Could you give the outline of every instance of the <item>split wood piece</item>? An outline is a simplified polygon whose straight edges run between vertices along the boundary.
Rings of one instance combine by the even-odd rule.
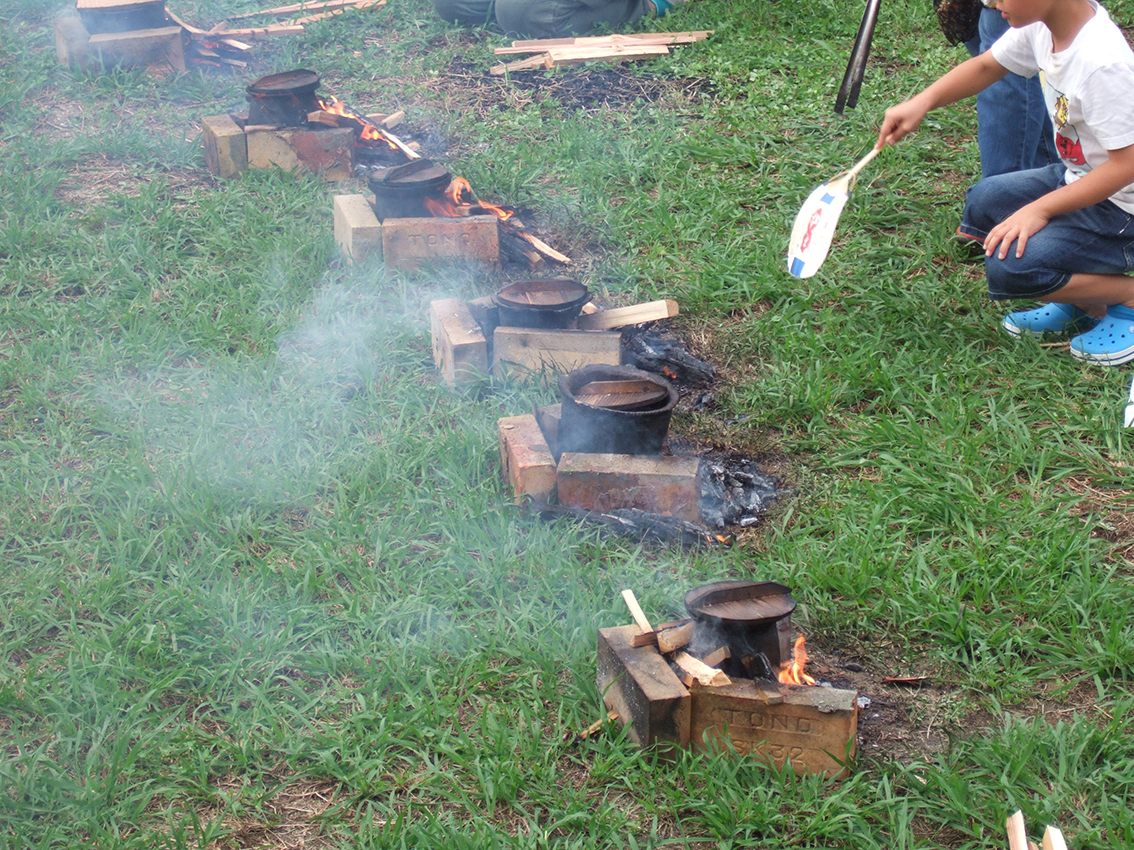
[[[205,35],[206,31],[188,24],[179,18],[167,7],[166,12],[167,17],[175,24],[183,28],[184,30],[192,35]]]
[[[559,47],[526,59],[494,66],[490,70],[490,74],[498,76],[517,71],[580,64],[584,62],[604,60],[619,61],[636,58],[641,59],[669,54],[669,46],[644,44],[645,45],[616,45],[608,48],[590,47]]]
[[[664,654],[686,646],[691,641],[695,627],[693,618],[686,618],[682,620],[659,625],[655,630],[636,635],[630,640],[633,647],[656,646]],[[663,640],[663,634],[666,648],[662,650]]]
[[[531,70],[546,67],[546,54],[541,54],[509,63],[504,63],[493,66],[489,72],[492,75],[499,76],[518,71],[527,70]]]
[[[598,330],[623,327],[675,317],[679,312],[678,302],[674,300],[659,300],[630,306],[601,311],[578,317],[578,327],[583,329]]]
[[[1007,820],[1006,824],[1007,836],[1010,850],[1027,850],[1027,842],[1025,822],[1024,817],[1021,810],[1016,810]]]
[[[575,393],[576,400],[581,403],[593,407],[616,410],[639,410],[653,405],[667,397],[666,390],[655,382],[644,380],[622,380],[618,381],[592,381],[586,384]]]
[[[404,120],[405,116],[404,110],[399,110],[389,114],[379,113],[368,114],[363,117],[375,125],[380,125],[388,129],[396,126]]]
[[[721,670],[710,666],[686,652],[680,652],[674,657],[674,662],[683,672],[679,674],[686,687],[691,687],[696,684],[704,687],[730,685],[733,681]]]
[[[570,265],[573,260],[552,248],[526,229],[523,224],[510,220],[502,223],[503,228],[511,234],[524,241],[542,255],[564,265]]]
[[[586,739],[602,730],[603,727],[609,722],[614,722],[618,720],[619,716],[617,712],[612,710],[607,712],[606,717],[595,722],[588,727],[583,732],[579,734],[579,739]]]
[[[374,5],[370,0],[326,0],[326,2],[296,3],[263,10],[232,15],[228,16],[227,20],[236,20],[262,16],[284,16],[300,12],[315,12],[329,10],[340,10],[356,6],[367,5]],[[380,0],[383,4],[385,0]]]
[[[301,25],[285,24],[279,24],[260,27],[237,29],[229,30],[224,22],[208,31],[190,32],[191,37],[196,40],[202,40],[216,38],[251,38],[263,36],[302,34],[305,28]]]
[[[702,660],[710,667],[718,667],[727,659],[731,657],[731,649],[726,645],[722,645],[712,652],[705,656]]]
[[[635,595],[631,589],[623,589],[622,596],[635,622],[643,633],[652,632],[653,629],[638,602]]]
[[[544,52],[550,48],[577,46],[607,46],[613,44],[642,44],[655,45],[686,44],[699,41],[711,35],[715,31],[687,31],[674,33],[654,33],[620,34],[605,36],[593,36],[524,40],[515,40],[510,47],[495,48],[494,55],[510,55],[535,52]]]
[[[893,677],[883,677],[881,681],[885,683],[909,685],[918,685],[928,680],[929,676],[921,675],[923,676]]]
[[[1068,850],[1062,833],[1060,829],[1052,825],[1048,825],[1045,830],[1042,846],[1044,850]]]
[[[599,312],[600,308],[592,301],[588,301],[581,309],[581,314],[586,315],[590,315]]]
[[[510,261],[527,266],[529,270],[534,271],[544,264],[545,258],[532,248],[529,243],[515,236],[513,230],[501,225],[499,234],[500,248]]]
[[[361,10],[378,7],[385,5],[386,0],[358,0],[360,1],[339,9],[326,11],[296,19],[291,23],[302,24],[311,23],[331,17],[337,16],[342,14],[349,9],[354,9]]]

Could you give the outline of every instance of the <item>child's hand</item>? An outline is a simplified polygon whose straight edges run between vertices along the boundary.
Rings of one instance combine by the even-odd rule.
[[[887,145],[895,143],[912,131],[916,130],[929,110],[923,101],[923,97],[919,95],[886,110],[880,128],[876,147],[881,148]]]
[[[984,242],[986,256],[992,256],[999,245],[998,257],[1002,260],[1006,258],[1013,240],[1017,243],[1015,254],[1017,258],[1022,257],[1029,237],[1042,229],[1050,220],[1050,216],[1044,212],[1034,202],[1023,207],[991,230]]]

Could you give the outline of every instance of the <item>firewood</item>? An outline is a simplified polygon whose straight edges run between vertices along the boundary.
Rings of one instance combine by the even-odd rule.
[[[554,249],[522,227],[517,227],[506,221],[505,225],[519,238],[527,242],[541,254],[546,257],[564,265],[570,265],[572,260]]]
[[[534,251],[526,241],[520,239],[504,226],[499,228],[499,243],[501,251],[513,262],[527,265],[530,270],[534,270],[543,265],[544,259],[538,252]]]
[[[600,308],[592,301],[588,301],[581,309],[581,315],[588,315],[599,312]]]
[[[1024,817],[1021,810],[1018,810],[1007,819],[1006,826],[1009,845],[1009,850],[1027,850],[1027,842],[1025,822]]]
[[[922,675],[920,676],[906,676],[884,677],[880,680],[885,683],[912,685],[918,685],[928,680],[928,676]]]
[[[658,626],[652,631],[642,633],[631,638],[631,646],[636,648],[650,645],[659,646],[659,636],[664,632],[679,629],[693,622],[691,618],[686,618],[682,620],[665,623]],[[672,641],[678,639],[675,635],[666,639]],[[673,646],[674,649],[686,645],[688,641],[678,646]]]
[[[182,28],[192,35],[200,35],[205,33],[205,31],[199,28],[190,25],[181,20],[167,7],[166,14],[170,21]]]
[[[783,694],[775,683],[769,681],[758,679],[753,680],[757,690],[764,699],[768,705],[778,705],[784,702]]]
[[[608,48],[576,47],[565,47],[553,48],[546,53],[545,67],[554,67],[578,64],[590,61],[612,60],[619,61],[632,58],[648,58],[670,54],[669,47],[665,45],[614,45]]]
[[[722,645],[712,652],[705,656],[702,660],[710,667],[719,667],[723,661],[731,657],[731,649],[726,645]]]
[[[695,684],[702,686],[719,686],[731,684],[731,680],[724,672],[719,669],[708,666],[704,662],[685,652],[680,652],[674,657],[674,662],[680,669],[679,676],[686,687],[691,687]]]
[[[653,629],[641,608],[637,600],[635,595],[631,589],[623,589],[622,596],[635,622],[642,632],[651,632]]]
[[[614,722],[619,719],[619,715],[616,711],[610,710],[607,714],[605,718],[596,721],[579,734],[579,739],[586,739],[602,730],[608,722]]]
[[[1062,833],[1060,829],[1052,825],[1048,825],[1045,830],[1042,846],[1044,850],[1068,850]]]
[[[659,631],[657,640],[659,651],[663,654],[669,654],[688,645],[692,641],[696,628],[695,623],[690,619],[670,629]]]
[[[661,300],[602,311],[578,318],[578,328],[598,330],[622,327],[674,317],[679,313],[678,303],[673,300]]]
[[[296,3],[259,11],[237,14],[228,16],[229,21],[260,16],[284,16],[298,12],[312,12],[330,9],[343,9],[355,6],[360,4],[359,0],[328,0],[324,2]]]
[[[493,66],[488,73],[498,76],[517,71],[547,67],[547,61],[546,54],[541,53],[535,56],[509,63],[504,63]]]
[[[307,119],[309,123],[315,123],[333,127],[339,127],[340,116],[321,110],[317,110],[307,114]]]
[[[392,128],[398,125],[404,120],[405,114],[403,110],[399,110],[390,114],[380,113],[368,114],[364,116],[367,120],[376,125],[380,125],[386,128]]]
[[[326,11],[296,19],[293,23],[300,24],[304,24],[313,22],[340,15],[349,9],[355,9],[362,10],[370,8],[380,7],[385,4],[386,0],[360,0],[358,2],[336,9]]]
[[[706,38],[714,31],[689,31],[674,33],[647,33],[601,36],[523,40],[514,40],[511,46],[494,49],[494,55],[511,55],[536,52],[546,52],[550,49],[564,47],[606,47],[622,44],[656,45],[689,44]]]
[[[228,24],[222,23],[206,32],[190,32],[192,38],[199,40],[215,38],[246,37],[252,37],[295,34],[302,34],[305,28],[301,25],[285,24],[279,24],[262,27],[230,30],[226,28]]]

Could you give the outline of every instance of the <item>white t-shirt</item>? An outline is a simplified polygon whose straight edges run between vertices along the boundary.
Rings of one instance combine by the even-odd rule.
[[[1056,146],[1067,169],[1066,182],[1072,182],[1107,160],[1108,152],[1134,144],[1134,53],[1105,9],[1092,0],[1088,0],[1096,13],[1081,29],[1069,47],[1058,53],[1053,52],[1052,34],[1042,22],[1007,31],[991,48],[993,58],[1008,70],[1026,77],[1039,73],[1048,111],[1054,128]],[[1134,184],[1130,184],[1109,198],[1127,212],[1134,213]]]

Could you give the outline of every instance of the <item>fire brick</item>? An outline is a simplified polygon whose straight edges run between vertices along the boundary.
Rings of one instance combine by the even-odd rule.
[[[484,380],[488,372],[487,341],[474,321],[466,303],[459,299],[445,299],[430,302],[430,318],[434,361],[446,383],[452,386],[466,386]]]
[[[653,647],[632,648],[630,644],[631,637],[641,632],[637,625],[598,629],[597,687],[607,708],[618,713],[621,724],[628,726],[628,736],[641,747],[656,747],[659,752],[670,754],[678,748],[687,748],[690,742],[691,694],[672,671],[662,655]]]
[[[338,195],[333,198],[334,217],[334,235],[341,252],[349,263],[360,263],[372,257],[382,258],[382,227],[371,205],[362,194],[354,195]]]
[[[497,327],[494,333],[492,372],[495,377],[533,373],[564,373],[592,364],[621,365],[621,334],[617,332],[566,330],[540,330],[527,328]]]
[[[855,754],[858,717],[857,691],[829,688],[779,685],[784,702],[770,705],[752,680],[738,680],[729,685],[696,689],[692,703],[689,740],[698,749],[714,749],[726,738],[739,753],[751,753],[781,768],[788,759],[797,771],[821,774],[840,779],[848,773],[845,764]]]
[[[505,477],[513,488],[515,504],[520,504],[526,495],[539,504],[547,504],[555,485],[557,468],[534,415],[527,414],[519,416],[498,419],[500,455]]]
[[[248,165],[247,144],[244,131],[228,114],[204,117],[202,121],[202,142],[208,168],[211,173],[222,178],[230,178],[242,173]]]
[[[469,259],[492,265],[499,264],[498,220],[496,216],[479,216],[431,218],[387,218],[382,223],[383,251],[387,267],[413,271],[425,263],[445,259]]]
[[[322,128],[315,130],[303,128],[288,128],[246,127],[248,165],[252,168],[265,168],[278,167],[285,171],[306,169],[329,181],[344,180],[352,175],[354,132],[351,128]]]
[[[633,508],[694,522],[700,522],[699,489],[697,482],[699,459],[654,456],[577,453],[565,452],[560,459],[557,478],[558,497],[561,504],[588,510],[604,512],[620,508]]]

